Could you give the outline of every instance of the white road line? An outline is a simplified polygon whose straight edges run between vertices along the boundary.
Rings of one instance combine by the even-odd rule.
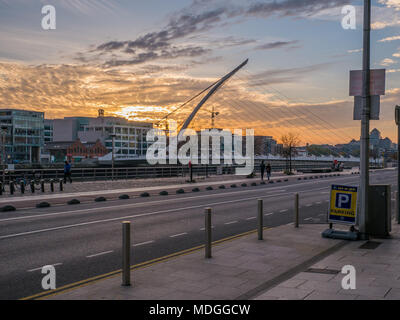
[[[311,204],[307,204],[306,207],[311,207],[313,205]]]
[[[225,223],[223,224],[228,225],[238,223],[238,221],[232,221],[230,222]]]
[[[203,228],[200,228],[200,231],[205,231],[205,230],[204,226]],[[212,226],[212,230],[213,229],[216,227]]]
[[[87,258],[91,258],[103,255],[110,253],[111,253],[114,251],[113,250],[107,251],[91,255],[85,257]]]
[[[269,213],[265,214],[265,216],[269,216],[274,214],[274,212]]]
[[[315,204],[322,204],[322,202],[318,201],[320,202],[315,202]]]
[[[308,218],[304,219],[304,221],[308,221],[314,219],[312,218]]]
[[[117,209],[130,208],[144,206],[162,203],[175,202],[185,200],[198,199],[206,197],[215,197],[220,196],[223,194],[219,193],[218,194],[206,195],[174,199],[166,200],[162,200],[147,202],[143,202],[131,204],[112,206],[108,206],[97,208],[91,208],[49,213],[36,215],[24,216],[10,218],[0,219],[0,223],[5,222],[17,220],[29,219],[34,218],[38,218],[50,216],[56,216],[66,214],[72,214],[97,211],[96,212],[104,211],[108,211],[111,209]],[[264,196],[253,197],[221,202],[211,203],[215,205],[222,204],[244,201],[262,198],[268,198],[278,196],[286,196],[291,195],[286,193],[275,193],[273,194],[268,194]],[[234,194],[239,192],[232,192],[230,193],[223,193],[224,196]],[[242,191],[241,194],[250,192],[248,191]],[[278,189],[280,190],[275,190],[275,192],[282,192],[282,190]],[[249,190],[254,193],[254,188],[253,190]]]
[[[283,209],[285,210],[281,210],[280,213],[283,213],[288,211],[288,209]]]
[[[181,236],[189,234],[185,232],[185,233],[176,234],[169,237],[172,238],[178,237]]]
[[[258,217],[249,217],[251,218],[246,218],[246,220],[253,220],[257,218]]]
[[[155,242],[156,241],[153,240],[149,241],[136,244],[133,245],[133,247],[143,246],[144,245],[151,244]]]
[[[27,272],[32,272],[40,270],[42,270],[42,269],[45,265],[43,266],[38,268],[27,270]],[[61,263],[55,263],[57,264],[52,264],[53,267],[58,266],[63,264]]]

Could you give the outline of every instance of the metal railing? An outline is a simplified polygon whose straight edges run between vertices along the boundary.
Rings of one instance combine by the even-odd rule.
[[[151,178],[180,177],[184,177],[190,175],[189,166],[148,166],[126,167],[120,167],[114,168],[114,175],[111,167],[102,168],[100,167],[86,168],[72,167],[72,180],[77,181],[112,180],[112,177],[117,180],[121,180]],[[4,183],[9,184],[11,180],[19,183],[20,181],[43,180],[47,182],[51,179],[59,179],[63,178],[64,174],[63,168],[44,168],[42,169],[18,169],[11,171],[5,171],[4,179]],[[193,165],[193,173],[194,177],[204,177],[213,175],[228,174],[235,174],[235,168],[241,166],[213,165]],[[316,161],[311,161],[297,160],[292,162],[292,169],[298,171],[316,168],[330,168],[332,162]],[[270,160],[272,171],[282,171],[288,169],[288,163],[283,160]],[[256,162],[254,171],[259,172],[259,162]],[[344,166],[358,166],[358,163],[349,163]],[[0,178],[3,174],[2,169],[0,171]]]

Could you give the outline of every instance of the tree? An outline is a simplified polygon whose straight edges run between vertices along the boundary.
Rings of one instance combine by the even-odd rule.
[[[289,160],[289,172],[291,175],[292,171],[292,156],[294,152],[296,147],[300,144],[300,140],[298,134],[297,134],[290,132],[281,137],[281,141],[283,145],[283,154],[287,160],[288,158]]]

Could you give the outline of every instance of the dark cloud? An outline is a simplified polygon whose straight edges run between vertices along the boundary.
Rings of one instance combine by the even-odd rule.
[[[232,19],[259,16],[267,17],[272,15],[289,16],[297,16],[314,14],[322,10],[339,6],[348,3],[348,0],[287,0],[279,1],[273,0],[266,2],[259,1],[238,5],[228,0],[222,5],[220,1],[210,0],[194,0],[190,6],[174,14],[166,25],[161,31],[151,32],[141,36],[134,40],[119,41],[115,40],[98,45],[92,52],[96,52],[105,56],[107,67],[114,66],[142,64],[157,59],[174,59],[182,57],[190,57],[203,55],[212,51],[199,46],[185,47],[179,47],[178,42],[183,39],[212,29],[227,23],[233,23]],[[255,40],[247,39],[232,39],[225,41],[225,46],[234,46],[252,43]],[[276,42],[257,47],[256,49],[273,49],[293,44],[296,42]],[[109,54],[116,54],[111,60]],[[86,59],[80,55],[81,60]],[[223,42],[220,47],[224,46]]]
[[[298,44],[298,42],[297,40],[292,40],[294,41],[280,41],[272,42],[260,45],[255,47],[256,50],[267,50],[285,48],[283,47],[289,48],[293,48],[298,47],[294,45]]]

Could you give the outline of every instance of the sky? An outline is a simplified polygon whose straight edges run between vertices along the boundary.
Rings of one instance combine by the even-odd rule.
[[[360,137],[360,121],[353,121],[354,98],[349,96],[349,71],[362,68],[362,1],[336,0],[137,0],[0,0],[0,108],[13,108],[43,111],[46,118],[61,118],[65,116],[95,116],[101,107],[107,115],[121,115],[137,121],[150,121],[155,123],[248,58],[250,62],[218,91],[199,112],[191,126],[197,129],[209,127],[212,110],[219,112],[214,125],[219,128],[239,129],[252,128],[259,135],[270,135],[278,139],[288,131],[298,134],[302,143],[344,143]],[[394,107],[400,100],[400,0],[372,0],[371,69],[386,69],[386,95],[381,97],[381,116],[379,121],[371,121],[371,129],[377,127],[383,135],[395,140]],[[50,4],[56,8],[56,30],[42,29],[42,7]],[[352,5],[356,10],[356,30],[342,28],[342,7]],[[201,95],[168,118],[182,122],[201,99]]]

